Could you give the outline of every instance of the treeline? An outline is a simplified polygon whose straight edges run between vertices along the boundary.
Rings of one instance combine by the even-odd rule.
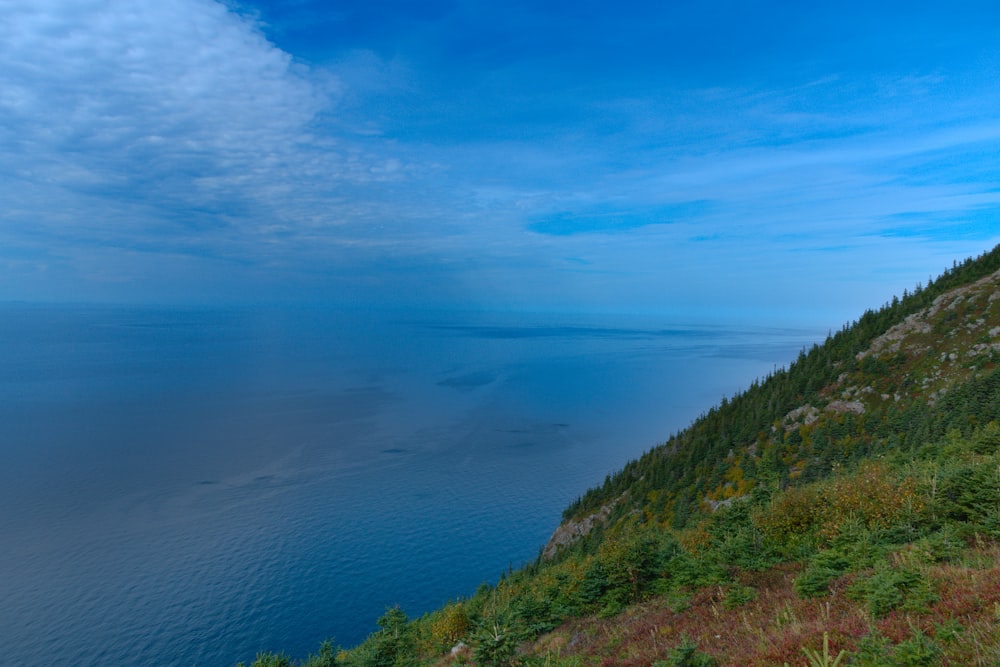
[[[875,310],[868,310],[858,319],[827,338],[824,343],[802,351],[787,369],[780,369],[751,385],[745,392],[723,400],[683,431],[606,478],[603,485],[588,491],[564,510],[564,520],[593,513],[627,493],[629,502],[618,504],[619,515],[651,500],[658,514],[672,513],[671,525],[682,528],[705,496],[724,483],[732,468],[732,457],[742,452],[742,493],[756,483],[789,483],[789,458],[801,450],[803,437],[799,429],[775,436],[776,421],[794,409],[820,400],[820,392],[843,374],[858,374],[857,382],[892,384],[892,372],[907,361],[903,354],[887,360],[869,356],[859,361],[855,355],[867,348],[873,340],[904,319],[929,307],[938,296],[1000,270],[1000,246],[976,258],[957,263],[938,277]],[[932,420],[920,406],[888,406],[879,414],[868,414],[862,419],[850,413],[821,420],[810,440],[815,463],[797,477],[802,483],[824,475],[835,461],[849,462],[870,455],[873,441],[893,435],[902,442],[938,437],[946,428],[962,420],[949,417],[956,402],[951,398]],[[992,391],[989,381],[975,391],[981,396]]]

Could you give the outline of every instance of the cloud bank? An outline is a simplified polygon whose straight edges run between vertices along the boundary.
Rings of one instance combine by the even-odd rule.
[[[572,12],[550,4],[438,3],[418,11],[390,1],[376,9],[362,3],[249,3],[226,5],[209,0],[67,2],[3,0],[0,52],[0,298],[112,300],[335,300],[489,307],[690,311],[709,301],[727,309],[785,309],[836,281],[845,288],[825,294],[850,314],[875,285],[887,297],[927,271],[1000,241],[1000,189],[994,163],[1000,143],[998,65],[987,26],[995,11],[985,4],[903,16],[851,4],[836,11],[784,12],[777,4],[744,16],[688,8],[585,5]]]

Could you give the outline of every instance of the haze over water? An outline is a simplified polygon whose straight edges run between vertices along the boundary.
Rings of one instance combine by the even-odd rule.
[[[6,546],[0,552],[0,641],[11,664],[100,664],[231,665],[269,649],[303,657],[327,637],[347,647],[364,639],[386,607],[397,603],[413,617],[497,579],[505,568],[534,559],[571,500],[738,388],[793,358],[800,348],[826,334],[811,330],[682,326],[662,321],[616,318],[429,312],[364,313],[316,309],[174,309],[11,305],[0,306],[0,530]]]

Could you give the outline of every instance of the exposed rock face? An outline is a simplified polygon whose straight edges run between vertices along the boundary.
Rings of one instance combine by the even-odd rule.
[[[602,524],[606,522],[612,510],[620,499],[616,499],[612,503],[602,506],[599,511],[577,520],[566,521],[557,528],[542,551],[543,558],[550,560],[557,554],[559,549],[574,543],[581,538],[589,534],[598,523]]]
[[[734,502],[743,498],[738,496],[734,496],[723,500],[714,500],[707,497],[703,500],[711,509],[715,513],[719,508],[729,506]]]
[[[785,423],[785,430],[787,431],[798,427],[800,423],[810,425],[818,420],[820,415],[820,411],[812,405],[806,404],[795,409],[786,414],[783,420]]]
[[[937,297],[928,308],[920,312],[909,315],[904,321],[892,327],[885,333],[874,340],[868,349],[857,354],[859,360],[869,355],[877,356],[895,353],[901,350],[914,354],[924,352],[928,347],[911,342],[907,345],[907,339],[920,334],[930,334],[933,330],[932,322],[944,311],[954,311],[970,298],[985,292],[989,293],[988,299],[990,303],[1000,297],[1000,270],[968,285],[954,289]],[[992,338],[1000,334],[1000,327],[993,327],[987,333]],[[970,327],[982,326],[983,320],[966,324]]]
[[[873,341],[868,350],[862,351],[856,355],[859,360],[871,354],[877,356],[884,353],[895,353],[899,351],[904,340],[910,335],[915,333],[928,334],[932,331],[931,325],[926,321],[927,311],[915,313],[905,318],[904,321],[894,326]]]
[[[857,400],[852,401],[836,400],[831,402],[826,406],[826,410],[838,413],[851,412],[857,414],[863,414],[865,411],[865,407],[863,403]]]

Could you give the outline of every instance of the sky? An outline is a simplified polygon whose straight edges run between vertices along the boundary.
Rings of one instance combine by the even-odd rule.
[[[0,300],[166,303],[310,303],[571,312],[642,312],[675,318],[827,323],[835,327],[967,257],[1000,243],[1000,7],[989,2],[596,2],[305,0],[0,0]]]

